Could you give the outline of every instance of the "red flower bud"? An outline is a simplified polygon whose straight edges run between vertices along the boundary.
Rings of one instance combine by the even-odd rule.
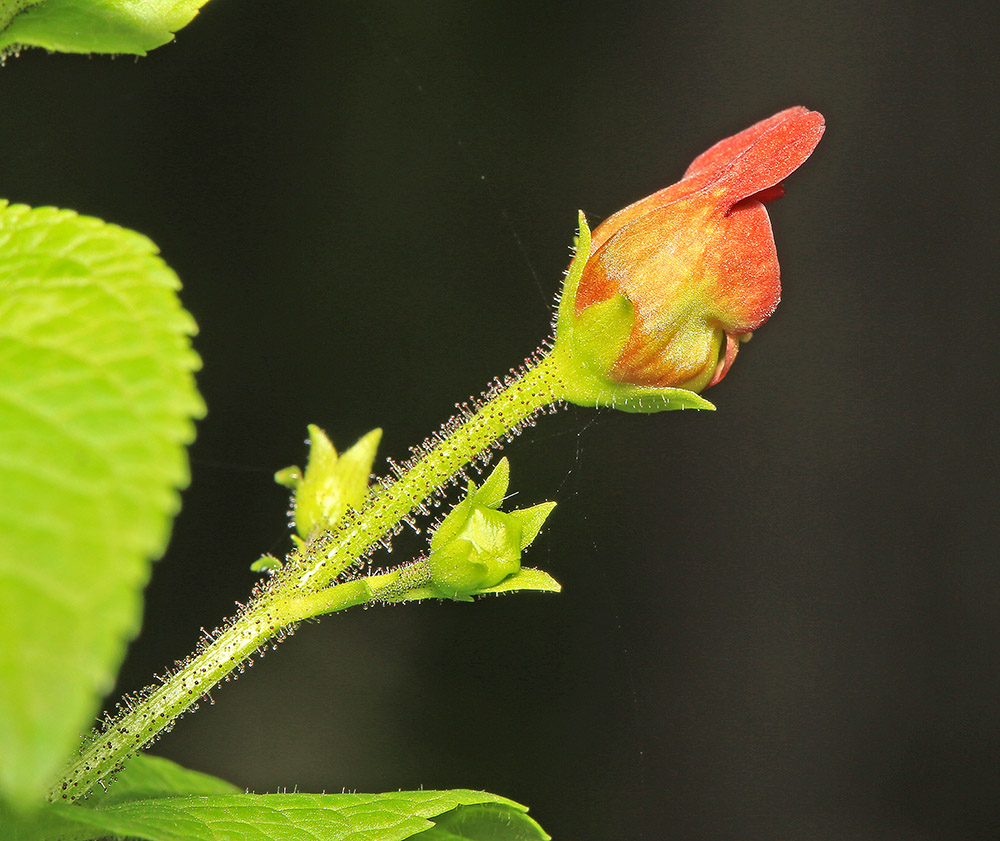
[[[768,215],[763,204],[784,194],[782,181],[808,158],[824,133],[824,119],[820,114],[798,106],[781,112],[713,146],[693,161],[682,180],[612,215],[593,232],[590,254],[579,280],[574,309],[576,318],[593,305],[622,295],[635,310],[631,332],[606,376],[612,381],[642,387],[675,387],[697,392],[722,380],[736,356],[738,345],[771,316],[780,299],[779,268]]]

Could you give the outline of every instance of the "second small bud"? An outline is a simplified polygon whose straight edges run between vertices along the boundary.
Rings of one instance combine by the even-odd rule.
[[[468,601],[472,594],[498,584],[520,570],[521,554],[535,538],[544,522],[555,506],[555,502],[547,502],[525,509],[506,512],[498,510],[506,493],[509,481],[509,462],[503,458],[480,488],[470,481],[466,497],[449,512],[431,538],[430,554],[427,560],[431,576],[431,585],[442,597]]]

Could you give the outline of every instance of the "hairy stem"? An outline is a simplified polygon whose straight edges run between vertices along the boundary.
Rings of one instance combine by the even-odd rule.
[[[563,391],[554,356],[543,355],[530,359],[520,373],[488,390],[478,408],[445,424],[398,472],[398,479],[375,486],[360,511],[349,511],[335,530],[315,538],[288,556],[287,563],[217,635],[206,641],[157,688],[145,691],[136,701],[127,701],[121,714],[107,721],[86,743],[50,793],[50,799],[74,800],[86,795],[97,784],[176,721],[234,669],[241,669],[254,652],[297,622],[315,615],[392,597],[402,585],[419,586],[423,572],[419,564],[331,586],[338,576],[398,529],[402,521],[416,511],[426,512],[426,502],[470,463],[485,456],[500,440],[510,436],[543,408],[558,401]]]
[[[348,513],[336,529],[290,556],[282,577],[293,578],[295,588],[309,593],[326,586],[385,536],[391,534],[407,516],[418,509],[461,470],[491,450],[499,440],[511,434],[542,408],[558,400],[561,392],[556,365],[552,356],[544,356],[527,367],[520,376],[488,393],[479,409],[464,419],[459,418],[446,425],[411,462],[404,465],[398,479],[375,488],[360,511]]]

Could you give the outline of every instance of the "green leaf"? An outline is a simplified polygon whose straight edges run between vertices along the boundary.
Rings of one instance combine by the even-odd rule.
[[[0,56],[30,46],[71,53],[125,53],[141,55],[172,40],[173,34],[191,21],[207,0],[0,0]]]
[[[459,807],[435,820],[435,826],[415,836],[418,841],[546,841],[550,838],[534,820],[524,813],[501,804],[482,804]]]
[[[62,804],[47,804],[43,810],[29,816],[16,813],[0,801],[0,841],[90,841],[107,836],[107,831],[78,822],[59,813],[65,808]]]
[[[526,825],[514,817],[526,811],[520,804],[481,791],[443,791],[398,792],[381,794],[272,794],[264,795],[242,794],[200,797],[177,797],[132,801],[95,809],[83,805],[51,804],[38,820],[43,832],[53,825],[65,833],[66,826],[89,827],[94,833],[125,835],[147,841],[351,841],[402,841],[435,826],[434,821],[459,807],[489,804],[493,811],[472,816],[474,825],[488,826],[490,822],[512,826]],[[56,841],[61,836],[54,834],[33,835],[31,841]],[[513,835],[513,839],[546,839],[545,834]],[[76,839],[100,837],[93,834],[72,837]],[[28,839],[25,828],[17,839]]]
[[[167,759],[140,753],[131,759],[113,782],[106,782],[107,789],[97,788],[87,799],[84,804],[91,808],[107,806],[131,800],[188,795],[215,795],[241,793],[241,789],[222,779],[186,768]]]
[[[41,811],[31,815],[20,815],[8,810],[0,802],[0,841],[85,841],[106,836],[107,830],[90,822],[76,820],[78,807],[87,809],[104,808],[132,800],[191,795],[223,795],[241,792],[236,786],[218,778],[185,768],[169,760],[144,754],[140,754],[130,760],[106,790],[99,788],[85,800],[75,805],[67,812],[65,804],[48,804]]]
[[[0,202],[0,639],[0,793],[17,805],[41,798],[95,714],[101,697],[111,688],[126,645],[139,628],[142,589],[149,575],[149,560],[162,554],[179,501],[177,490],[189,482],[184,446],[194,438],[193,418],[204,412],[191,375],[200,363],[189,342],[196,326],[177,301],[178,278],[156,255],[155,246],[139,234],[55,208],[32,209]]]

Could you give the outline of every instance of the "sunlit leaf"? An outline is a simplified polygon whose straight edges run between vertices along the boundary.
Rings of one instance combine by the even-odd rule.
[[[0,205],[0,636],[0,794],[19,804],[40,799],[92,720],[102,696],[111,689],[127,643],[138,629],[149,561],[162,553],[188,472],[184,446],[194,437],[193,418],[204,412],[191,375],[199,362],[189,343],[196,326],[177,301],[178,280],[145,237],[97,220],[50,208]]]
[[[0,0],[0,55],[16,51],[22,47],[40,47],[53,51],[73,53],[125,53],[141,55],[172,40],[173,34],[190,22],[207,0]]]

